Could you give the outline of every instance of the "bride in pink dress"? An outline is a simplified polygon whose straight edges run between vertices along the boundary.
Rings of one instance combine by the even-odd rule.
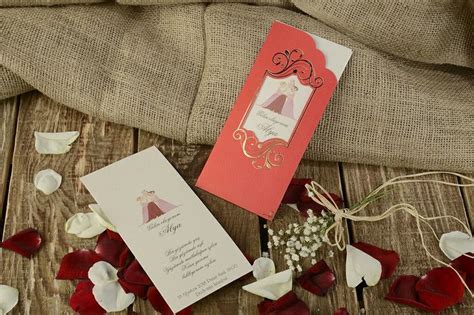
[[[150,192],[143,190],[141,195],[136,199],[142,206],[143,224],[147,223],[153,219],[162,215],[163,214],[168,212],[177,207],[176,206],[168,202],[163,199],[158,198],[154,191],[150,191]]]
[[[291,80],[288,82],[284,81],[280,83],[278,90],[265,101],[261,106],[262,107],[270,110],[276,113],[283,115],[292,119],[294,119],[294,96],[298,89],[295,85],[295,80]]]

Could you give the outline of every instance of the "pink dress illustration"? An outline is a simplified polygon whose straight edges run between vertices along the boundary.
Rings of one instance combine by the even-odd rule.
[[[261,106],[274,112],[283,115],[292,119],[294,119],[294,96],[298,89],[295,85],[294,79],[288,82],[284,81],[280,83],[278,90],[265,101]]]
[[[143,190],[141,195],[136,200],[142,205],[143,224],[147,223],[153,219],[158,217],[165,213],[166,213],[177,207],[177,206],[170,203],[163,199],[161,199],[156,195],[154,191],[147,191]]]

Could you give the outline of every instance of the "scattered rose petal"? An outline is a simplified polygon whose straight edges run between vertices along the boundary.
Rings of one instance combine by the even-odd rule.
[[[105,227],[109,230],[114,231],[112,232],[117,232],[115,225],[114,226],[103,211],[101,207],[97,204],[89,204],[89,206],[90,210],[96,214],[97,214],[99,222]]]
[[[373,286],[378,283],[381,277],[382,271],[382,266],[380,262],[376,259],[355,247],[347,244],[346,251],[347,254],[346,259],[346,280],[349,287],[355,287],[360,284],[364,279],[368,286]]]
[[[446,233],[441,236],[439,243],[440,248],[447,257],[451,260],[455,259],[466,253],[474,252],[474,238],[468,234],[458,231],[451,231],[453,232]]]
[[[108,312],[116,312],[121,311],[125,309],[133,303],[135,299],[135,295],[132,293],[126,293],[120,284],[116,281],[106,283],[97,285],[96,283],[92,290],[92,292],[97,302],[102,308]]]
[[[94,284],[90,281],[82,281],[77,284],[74,294],[70,298],[69,303],[70,307],[76,312],[82,315],[101,315],[107,312],[97,303],[94,297],[92,291]]]
[[[281,202],[281,203],[286,204],[295,204],[301,201],[303,195],[307,194],[307,190],[305,186],[306,184],[310,184],[312,180],[308,178],[300,179],[293,178],[290,183],[285,193]]]
[[[148,287],[148,286],[137,284],[132,283],[128,282],[123,279],[119,278],[118,281],[126,293],[132,293],[137,296],[141,298],[146,298]]]
[[[21,231],[0,243],[0,247],[6,249],[13,251],[25,257],[30,258],[38,251],[41,246],[42,242],[41,236],[37,230],[32,228],[28,228],[22,231]]]
[[[390,287],[389,292],[385,297],[385,299],[393,302],[410,306],[426,311],[431,311],[430,306],[420,301],[418,294],[415,287],[420,278],[416,276],[412,275],[402,275],[397,278]]]
[[[89,269],[88,273],[88,277],[94,285],[99,285],[106,284],[111,282],[115,282],[118,280],[117,271],[112,265],[107,262],[103,261],[98,261]]]
[[[107,230],[101,234],[98,238],[97,244],[95,250],[95,252],[102,256],[104,260],[110,263],[115,267],[119,268],[125,265],[129,256],[130,252],[128,248],[118,234],[111,232]],[[118,238],[114,236],[116,234]]]
[[[153,285],[152,281],[150,279],[136,259],[135,259],[129,263],[127,267],[119,271],[118,276],[128,282],[134,284],[149,286]]]
[[[307,270],[299,277],[297,279],[298,284],[305,289],[310,292],[316,295],[321,296],[325,296],[328,290],[334,285],[335,281],[335,276],[324,260],[321,260]]]
[[[56,279],[68,280],[81,279],[87,279],[89,270],[94,264],[102,259],[97,253],[91,250],[81,249],[82,250],[77,250],[67,254],[63,257],[60,266]]]
[[[53,133],[43,132],[34,132],[35,140],[35,147],[37,152],[41,154],[63,154],[68,152],[71,148],[71,144],[77,139],[79,135],[79,131],[73,131],[69,132],[57,132]]]
[[[362,251],[376,259],[381,263],[382,269],[381,279],[385,279],[391,276],[395,271],[400,259],[398,253],[392,250],[388,250],[382,249],[373,245],[362,242],[358,242],[351,245]]]
[[[465,281],[468,286],[470,289],[474,289],[474,258],[471,258],[467,256],[462,255],[457,258],[451,262],[451,265],[459,272],[465,275]],[[472,257],[474,257],[474,253],[465,253],[468,255]]]
[[[157,287],[151,286],[148,290],[147,294],[147,298],[152,305],[154,309],[163,315],[172,315],[174,314],[162,296],[156,288]],[[190,315],[192,312],[192,307],[190,306],[176,313],[176,315]]]
[[[91,238],[96,236],[100,234],[107,229],[99,222],[99,216],[95,213],[91,212],[89,213],[75,213],[72,217],[68,219],[65,225],[65,231],[70,234],[73,234],[81,238]]]
[[[17,304],[18,302],[19,296],[19,292],[17,289],[7,285],[1,285],[0,283],[0,314],[5,314],[12,310]]]
[[[253,266],[253,276],[258,280],[260,280],[272,275],[275,274],[275,265],[272,259],[265,257],[261,257],[256,259],[253,263],[252,268]]]
[[[120,242],[124,242],[121,236],[116,232],[114,232],[110,230],[106,230],[107,236],[112,240],[118,241]]]
[[[265,278],[249,284],[242,287],[242,289],[256,295],[267,298],[272,300],[276,300],[292,290],[292,273],[290,269],[277,273]]]
[[[305,303],[299,299],[293,291],[290,291],[275,301],[265,300],[258,304],[258,310],[260,315],[310,315],[309,309]]]
[[[334,315],[350,315],[350,314],[347,309],[343,307],[344,308],[341,308],[337,309],[334,313]]]
[[[60,187],[62,180],[62,176],[58,174],[58,173],[51,169],[47,169],[40,171],[35,175],[34,179],[34,183],[35,187],[46,195],[50,195]]]
[[[429,306],[435,312],[439,312],[462,301],[464,294],[464,287],[461,281],[455,271],[448,267],[433,268],[423,276],[420,279],[416,284],[416,290],[421,301]]]

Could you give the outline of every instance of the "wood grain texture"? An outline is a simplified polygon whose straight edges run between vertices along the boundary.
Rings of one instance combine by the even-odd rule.
[[[12,98],[0,101],[0,223],[1,221],[2,215],[5,204],[9,178],[11,161],[14,147],[14,143],[17,115],[17,107],[16,98]]]
[[[73,213],[87,211],[87,205],[94,200],[79,181],[79,177],[91,172],[130,154],[133,149],[132,129],[99,121],[55,103],[39,93],[29,93],[21,97],[11,180],[3,237],[7,237],[26,228],[33,227],[39,230],[43,237],[43,246],[35,257],[30,260],[19,255],[5,250],[1,253],[0,270],[0,283],[11,285],[21,290],[19,303],[10,314],[74,314],[68,304],[69,297],[73,292],[75,285],[73,281],[55,280],[61,258],[70,251],[81,248],[94,248],[96,239],[84,240],[65,233],[63,224]],[[81,134],[67,154],[61,155],[41,155],[35,152],[33,131],[70,131],[78,130]],[[34,173],[47,168],[52,168],[64,177],[59,190],[48,196],[36,190],[33,184]]]
[[[348,288],[345,281],[345,253],[338,251],[327,246],[323,246],[317,253],[317,260],[324,259],[328,265],[333,271],[336,277],[336,284],[328,293],[326,297],[320,297],[312,294],[294,283],[294,290],[299,298],[306,302],[310,309],[312,314],[331,314],[337,309],[341,307],[346,307],[351,314],[359,314],[359,308],[356,293],[354,289]],[[297,178],[310,178],[321,184],[328,192],[332,192],[342,196],[338,164],[330,162],[316,162],[304,160],[300,165],[295,176]],[[283,204],[278,211],[273,221],[268,223],[269,227],[275,231],[287,227],[288,223],[298,222],[303,223],[304,219],[293,209]],[[282,271],[288,268],[281,252],[280,249],[271,249],[271,256],[274,260],[276,265],[277,271]],[[334,258],[329,257],[328,252],[332,249],[334,253]],[[305,268],[311,266],[308,261]]]
[[[209,193],[195,187],[194,185],[211,151],[211,147],[199,145],[184,145],[172,140],[161,137],[145,132],[139,132],[138,150],[142,150],[155,144],[193,189],[244,253],[253,257],[260,257],[260,238],[258,217]],[[260,299],[240,289],[249,280],[238,280],[233,283],[207,297],[193,305],[193,315],[226,314],[230,315],[239,314],[257,314],[256,306]],[[140,314],[154,314],[153,310],[148,302],[139,301],[135,305],[135,310]]]
[[[420,311],[384,300],[390,286],[397,276],[409,274],[420,276],[433,267],[439,267],[437,263],[428,258],[421,246],[415,220],[409,215],[400,212],[384,220],[375,223],[357,222],[352,224],[355,241],[363,241],[387,249],[393,249],[399,253],[401,259],[395,275],[388,279],[382,281],[373,287],[364,288],[364,302],[367,314],[420,314]],[[436,184],[418,183],[397,185],[383,198],[367,208],[366,214],[378,214],[385,210],[392,205],[403,202],[411,204],[417,208],[420,213],[429,216],[454,215],[467,223],[467,219],[461,194],[459,188]],[[385,168],[387,167],[348,164],[343,164],[343,173],[349,206],[356,203],[366,196],[370,191],[389,179],[397,176],[416,173],[416,170]],[[441,314],[474,314],[474,300],[466,296],[463,304],[448,309]],[[423,230],[427,245],[430,251],[439,258],[449,262],[439,249],[437,241],[425,227]],[[433,226],[439,235],[446,232],[461,229],[460,224],[447,220],[433,222]],[[429,178],[454,182],[458,180],[451,176],[437,175]]]

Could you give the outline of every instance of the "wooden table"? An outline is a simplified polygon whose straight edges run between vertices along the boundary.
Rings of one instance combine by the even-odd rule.
[[[20,302],[11,314],[71,314],[67,301],[75,288],[73,281],[54,280],[61,258],[70,251],[81,248],[93,248],[96,239],[84,240],[65,233],[63,224],[73,213],[88,211],[86,206],[94,201],[79,181],[79,177],[152,145],[156,145],[169,159],[189,184],[193,185],[211,149],[209,146],[183,144],[132,128],[98,120],[58,104],[37,92],[0,102],[0,204],[3,211],[0,227],[3,231],[3,239],[25,228],[32,227],[39,229],[44,238],[44,245],[37,255],[30,260],[8,251],[2,251],[0,265],[0,282],[20,289]],[[296,286],[296,294],[310,306],[313,314],[330,314],[339,307],[347,307],[351,314],[358,314],[362,308],[368,314],[419,314],[417,310],[387,302],[383,298],[394,278],[382,281],[374,287],[355,290],[347,287],[344,274],[345,254],[336,252],[333,258],[328,258],[327,252],[321,250],[321,256],[336,273],[337,283],[326,297],[318,297]],[[400,254],[401,261],[396,273],[420,275],[436,264],[429,260],[420,247],[414,221],[402,212],[384,221],[377,223],[349,223],[346,230],[351,241],[364,241],[385,248],[392,248]],[[329,190],[343,196],[347,207],[356,202],[377,185],[394,176],[416,172],[415,170],[343,163],[302,161],[296,176],[313,178]],[[383,210],[394,203],[409,202],[428,215],[453,214],[471,225],[474,214],[474,189],[450,187],[430,184],[410,184],[395,189],[385,198],[368,209],[373,213]],[[266,248],[267,237],[261,228],[265,222],[254,215],[200,190],[194,189],[243,251],[250,256],[259,257]],[[257,314],[256,304],[262,299],[240,290],[242,283],[234,283],[194,305],[194,314]],[[37,154],[34,147],[34,131],[67,131],[80,130],[80,136],[68,154],[58,156]],[[64,176],[61,188],[49,197],[35,190],[33,183],[33,174],[44,168],[52,168]],[[272,226],[281,226],[298,219],[298,215],[287,206],[281,206]],[[465,303],[447,310],[444,314],[474,314],[474,300],[466,296]],[[132,308],[140,314],[155,314],[149,303],[138,300]],[[436,223],[436,228],[439,233],[461,228],[452,222]],[[441,258],[436,242],[425,230],[429,248]],[[271,252],[279,271],[286,269],[280,253]],[[451,177],[436,176],[446,180],[457,180]]]

